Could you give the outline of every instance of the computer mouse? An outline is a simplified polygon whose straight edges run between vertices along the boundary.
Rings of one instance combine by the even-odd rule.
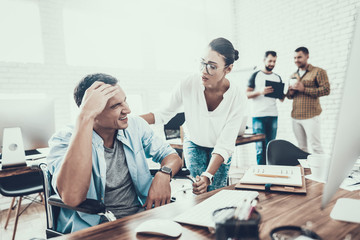
[[[136,233],[140,233],[156,235],[162,236],[177,237],[181,235],[182,231],[182,226],[179,224],[171,220],[165,219],[153,219],[142,222],[135,230]]]

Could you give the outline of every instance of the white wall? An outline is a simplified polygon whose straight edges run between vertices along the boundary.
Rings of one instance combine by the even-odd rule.
[[[298,47],[305,46],[309,49],[310,53],[309,63],[322,68],[327,71],[331,87],[331,95],[320,98],[323,111],[321,115],[321,138],[325,152],[331,152],[335,128],[347,63],[353,33],[356,14],[360,10],[360,0],[320,0],[316,1],[308,0],[300,0],[290,1],[284,0],[268,1],[255,0],[251,1],[233,1],[235,6],[235,32],[240,54],[239,68],[257,65],[261,68],[263,67],[262,59],[265,51],[274,50],[279,54],[274,72],[280,74],[283,80],[287,81],[289,77],[296,69],[293,59],[294,50]],[[279,119],[278,138],[285,139],[297,144],[291,125],[291,117],[292,101],[287,100],[278,104],[279,112]],[[246,165],[254,162],[255,146],[238,147],[237,154],[239,161]],[[243,78],[238,80],[245,84],[248,78]]]

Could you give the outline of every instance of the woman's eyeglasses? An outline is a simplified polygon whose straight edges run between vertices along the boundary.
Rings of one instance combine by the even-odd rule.
[[[207,63],[203,61],[201,61],[200,64],[200,69],[202,72],[205,67],[207,73],[210,75],[214,75],[216,71],[218,68],[215,64],[211,63]],[[223,67],[225,68],[228,66]]]

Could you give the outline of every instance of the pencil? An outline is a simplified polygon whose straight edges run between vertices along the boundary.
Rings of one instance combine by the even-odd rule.
[[[284,178],[289,178],[289,176],[285,175],[268,174],[264,174],[259,173],[255,174],[256,176],[267,177]]]

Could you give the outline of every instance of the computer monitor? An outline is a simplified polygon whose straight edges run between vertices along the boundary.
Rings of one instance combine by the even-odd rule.
[[[48,140],[55,131],[54,108],[54,104],[53,100],[45,95],[10,95],[0,94],[0,147],[1,145],[0,152],[3,153],[3,136],[4,128],[20,128],[21,132],[24,149],[28,154],[36,153],[35,149],[48,147]]]
[[[348,60],[348,66],[344,84],[341,102],[336,131],[329,170],[328,178],[323,190],[322,202],[321,207],[324,208],[330,201],[338,189],[343,180],[347,177],[354,164],[360,155],[360,108],[358,105],[360,101],[360,79],[358,70],[360,65],[360,15],[358,14],[355,27],[354,34],[351,44],[351,49]],[[358,205],[357,208],[360,208],[360,199]]]

